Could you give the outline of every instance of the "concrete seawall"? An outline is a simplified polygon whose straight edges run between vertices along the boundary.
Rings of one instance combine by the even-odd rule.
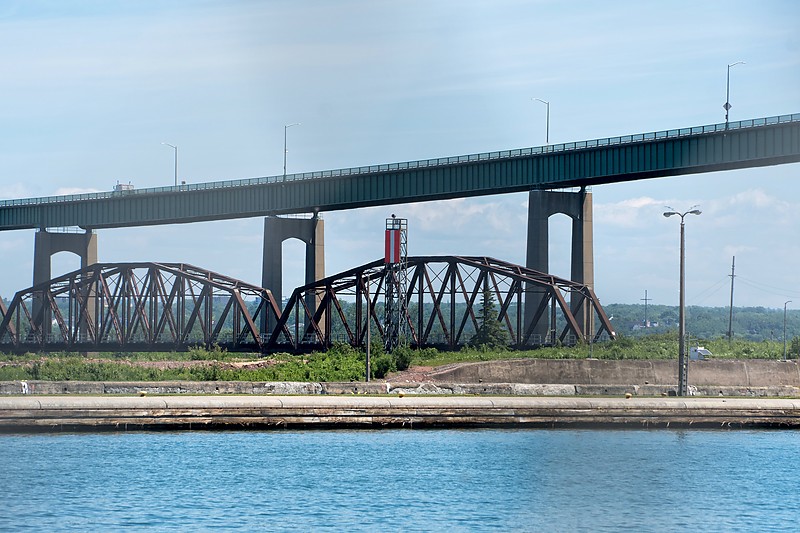
[[[540,383],[586,385],[668,385],[674,387],[677,382],[677,362],[673,360],[607,360],[585,359],[563,360],[531,359],[504,360],[448,365],[430,374],[435,381],[463,383]],[[730,387],[800,387],[800,366],[796,361],[764,360],[720,360],[691,361],[689,365],[689,384],[699,388]]]
[[[321,383],[189,381],[138,382],[27,381],[27,393],[32,394],[137,394],[142,391],[155,394],[320,394],[324,395],[347,394],[464,394],[534,396],[580,396],[603,395],[663,396],[674,394],[678,378],[676,361],[666,360],[635,360],[613,361],[590,359],[517,359],[448,365],[428,373],[425,382],[389,381],[341,383]],[[754,360],[724,360],[692,361],[689,366],[689,393],[698,396],[800,397],[800,366],[797,361]],[[0,395],[23,394],[23,384],[19,381],[0,382]]]
[[[800,400],[776,399],[625,398],[450,397],[397,396],[393,397],[325,396],[221,396],[113,397],[30,396],[0,398],[0,432],[103,430],[201,429],[242,428],[268,429],[297,428],[470,427],[581,427],[590,426],[736,428],[745,427],[800,428]]]
[[[568,360],[519,359],[448,365],[428,374],[429,379],[423,382],[389,381],[343,383],[182,381],[156,382],[132,382],[28,381],[27,394],[90,394],[94,395],[115,394],[135,395],[143,391],[150,394],[236,394],[275,395],[408,394],[466,395],[562,396],[622,395],[645,396],[661,396],[674,395],[677,382],[677,363],[669,360],[631,360],[613,361],[588,359]],[[689,393],[696,396],[731,397],[800,397],[800,365],[793,361],[786,362],[771,360],[713,360],[691,362],[689,369]],[[22,394],[24,385],[20,381],[0,382],[0,395]]]
[[[623,384],[603,383],[599,384],[456,382],[349,382],[343,383],[218,381],[212,382],[190,381],[139,382],[27,381],[0,382],[0,396],[25,395],[137,395],[141,394],[164,395],[381,395],[391,394],[422,395],[538,396],[623,396],[627,394],[637,397],[650,397],[673,396],[675,392],[675,384]],[[690,386],[690,393],[694,396],[725,397],[800,397],[800,387],[776,384],[769,386],[736,386],[724,385]]]

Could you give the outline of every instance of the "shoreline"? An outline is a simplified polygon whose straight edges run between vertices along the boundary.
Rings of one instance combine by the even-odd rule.
[[[800,399],[724,398],[619,398],[468,396],[325,396],[231,395],[199,396],[37,396],[0,397],[0,433],[87,431],[296,429],[465,428],[573,428],[596,427],[637,428],[749,428],[800,429]]]
[[[163,381],[155,382],[113,381],[0,381],[0,397],[19,395],[137,395],[141,394],[174,395],[383,395],[389,394],[428,395],[535,396],[606,396],[663,397],[676,396],[676,387],[674,383],[615,384],[611,382],[591,383],[528,382],[442,381],[397,381],[387,380],[366,382],[265,382],[243,381]],[[788,384],[760,385],[735,385],[729,384],[701,385],[689,385],[690,396],[703,397],[757,397],[764,398],[793,397],[800,398],[800,386]]]

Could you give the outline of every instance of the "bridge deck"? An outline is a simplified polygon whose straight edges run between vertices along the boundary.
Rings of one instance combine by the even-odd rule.
[[[599,184],[694,173],[800,162],[800,113],[750,120],[538,147],[289,175],[285,181],[279,176],[113,192],[0,201],[0,230],[79,226],[88,229],[180,223],[294,213],[305,213],[401,203]]]

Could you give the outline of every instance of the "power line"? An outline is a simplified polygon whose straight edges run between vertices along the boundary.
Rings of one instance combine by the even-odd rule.
[[[746,285],[766,293],[778,296],[787,296],[800,297],[800,291],[794,290],[789,290],[785,287],[774,287],[754,280],[750,280],[737,274],[737,278]]]
[[[727,284],[727,275],[719,280],[713,285],[701,291],[692,297],[696,303],[693,305],[699,305],[707,301],[710,297],[715,295],[723,286]]]

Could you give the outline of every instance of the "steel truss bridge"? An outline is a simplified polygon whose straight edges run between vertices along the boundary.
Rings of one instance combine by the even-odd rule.
[[[282,313],[268,290],[185,264],[167,263],[97,263],[86,268],[72,272],[16,293],[7,309],[1,309],[0,336],[0,350],[19,351],[159,351],[182,350],[199,345],[212,346],[220,337],[224,326],[231,330],[224,347],[234,351],[259,349],[261,344],[258,321],[267,316],[277,319]]]
[[[168,263],[95,264],[17,293],[7,308],[0,302],[0,352],[44,351],[181,351],[196,346],[218,346],[230,351],[263,352],[286,351],[298,353],[327,348],[338,341],[364,347],[368,324],[378,337],[384,334],[383,304],[388,273],[381,259],[295,289],[282,311],[268,290],[186,264]],[[512,348],[529,348],[560,343],[569,344],[615,337],[612,325],[590,287],[488,257],[409,257],[406,324],[409,346],[454,349],[467,344],[480,325],[480,308],[487,292],[496,303],[499,321]],[[523,299],[533,293],[541,299],[532,324],[547,312],[558,326],[542,337],[523,324]]]

